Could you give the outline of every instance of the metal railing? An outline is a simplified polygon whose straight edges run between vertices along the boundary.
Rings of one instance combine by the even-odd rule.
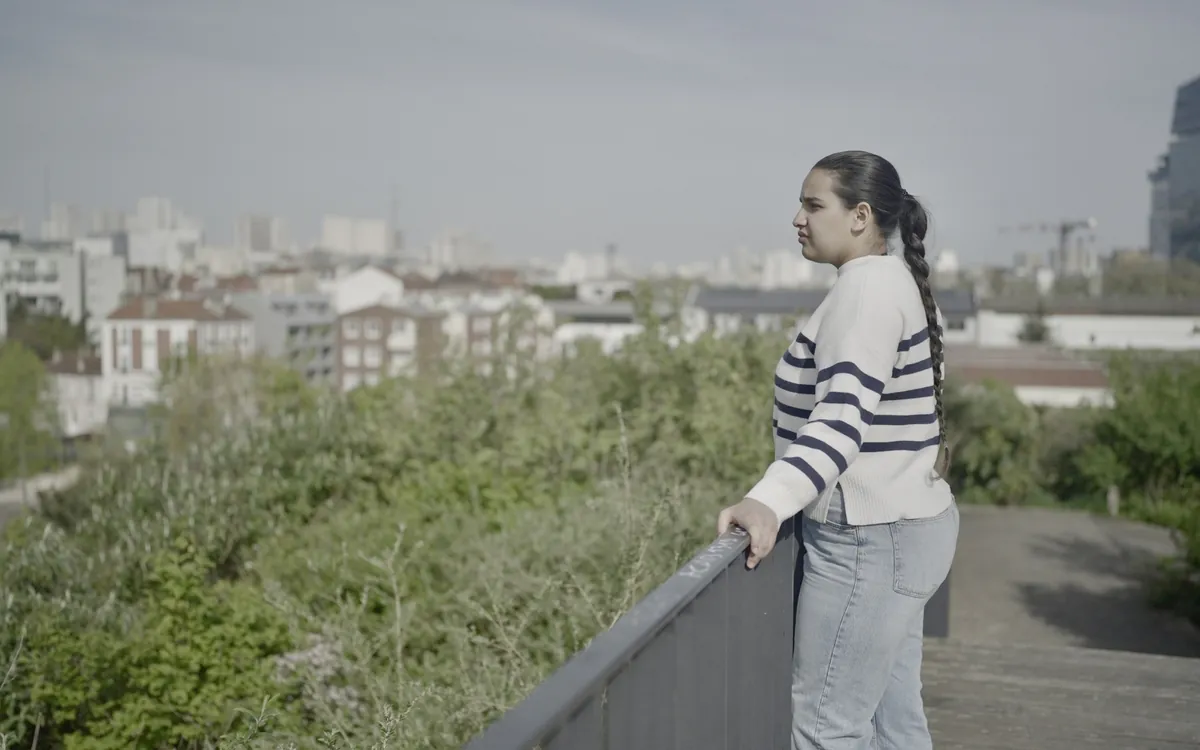
[[[775,550],[752,572],[743,565],[749,538],[737,529],[708,546],[535,689],[523,702],[511,709],[466,746],[464,750],[711,750],[790,748],[790,691],[795,603],[800,581],[801,546],[796,538],[794,519],[784,523]],[[948,633],[948,580],[926,607],[925,635],[944,638]]]

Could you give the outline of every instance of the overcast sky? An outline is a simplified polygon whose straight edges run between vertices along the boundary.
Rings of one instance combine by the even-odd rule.
[[[996,237],[999,225],[1095,215],[1101,247],[1146,244],[1149,170],[1166,145],[1175,87],[1200,74],[1200,3],[1196,0],[532,0],[145,0],[0,0],[0,210],[24,214],[27,229],[41,220],[45,174],[53,199],[95,207],[126,208],[140,195],[163,195],[203,220],[213,239],[227,243],[237,214],[254,211],[283,215],[301,241],[314,237],[322,213],[387,217],[391,184],[398,185],[401,224],[414,245],[447,227],[472,229],[509,257],[557,257],[567,250],[599,251],[611,240],[625,256],[674,262],[711,258],[744,244],[754,250],[795,246],[790,224],[803,177],[815,159],[846,147],[874,150],[895,162],[911,192],[925,198],[935,214],[934,248],[953,247],[968,261],[1004,261],[1013,241]]]

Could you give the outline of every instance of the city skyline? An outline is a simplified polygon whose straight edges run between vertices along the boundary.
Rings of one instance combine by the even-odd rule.
[[[1167,140],[1175,87],[1200,73],[1200,53],[1190,41],[1200,23],[1200,4],[1167,0],[1138,7],[1106,0],[957,5],[941,0],[907,3],[857,2],[799,11],[781,2],[747,2],[736,13],[710,2],[637,4],[499,2],[444,5],[418,0],[402,8],[364,1],[349,7],[262,1],[251,7],[216,2],[203,8],[116,2],[101,14],[79,2],[50,11],[38,3],[2,0],[0,92],[13,106],[0,143],[0,211],[15,211],[36,227],[46,199],[98,208],[129,207],[140,195],[164,195],[201,220],[215,243],[231,243],[237,215],[257,213],[283,217],[298,239],[317,236],[323,214],[389,218],[392,185],[398,186],[400,228],[415,246],[448,227],[463,227],[491,241],[499,258],[558,257],[570,250],[597,252],[613,241],[627,255],[676,264],[715,258],[743,245],[759,250],[795,246],[788,224],[806,167],[828,151],[862,146],[894,160],[911,191],[927,199],[935,215],[934,248],[954,247],[966,263],[996,262],[997,226],[1096,215],[1099,248],[1148,244],[1149,172]]]

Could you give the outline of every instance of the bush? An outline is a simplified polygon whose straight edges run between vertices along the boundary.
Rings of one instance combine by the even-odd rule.
[[[14,666],[0,689],[0,729],[10,746],[101,748],[136,744],[194,748],[292,742],[299,746],[457,747],[613,621],[711,536],[714,513],[752,483],[770,457],[770,372],[783,342],[752,336],[671,346],[654,331],[636,340],[617,358],[591,353],[536,369],[511,360],[493,362],[493,376],[454,366],[437,381],[395,380],[345,396],[314,394],[260,363],[236,372],[228,362],[195,362],[169,386],[171,408],[154,416],[153,437],[136,455],[110,460],[5,529],[0,558],[0,651]],[[235,388],[237,409],[203,411],[205,388]]]
[[[152,747],[457,748],[622,614],[711,537],[714,513],[757,480],[772,454],[770,432],[771,374],[784,341],[774,335],[749,335],[670,345],[671,331],[652,326],[613,358],[586,349],[577,357],[539,367],[502,354],[486,374],[457,365],[429,380],[397,379],[347,395],[319,394],[263,363],[194,362],[169,387],[172,407],[154,416],[154,438],[134,455],[111,459],[4,530],[0,571],[0,747]],[[954,451],[952,483],[964,501],[1018,505],[1100,497],[1116,482],[1141,516],[1175,527],[1189,552],[1159,600],[1195,612],[1200,530],[1196,498],[1200,370],[1166,365],[1143,376],[1117,374],[1112,410],[1045,410],[1026,407],[1001,385],[953,388],[946,400]],[[224,389],[224,411],[203,409],[212,388]]]

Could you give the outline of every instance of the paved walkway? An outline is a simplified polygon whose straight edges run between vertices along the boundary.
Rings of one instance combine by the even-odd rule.
[[[23,509],[26,497],[31,505],[36,502],[38,492],[53,489],[61,489],[69,486],[77,479],[79,472],[78,467],[72,466],[60,472],[40,475],[27,480],[27,487],[23,490],[20,483],[0,490],[0,529],[4,526],[7,521],[17,516]]]
[[[1144,582],[1159,557],[1172,554],[1175,549],[1167,530],[1130,521],[1050,509],[963,506],[959,545],[951,581],[951,637],[957,641],[1024,644],[1034,646],[1078,646],[1200,658],[1200,630],[1185,621],[1152,609],[1147,605]]]

